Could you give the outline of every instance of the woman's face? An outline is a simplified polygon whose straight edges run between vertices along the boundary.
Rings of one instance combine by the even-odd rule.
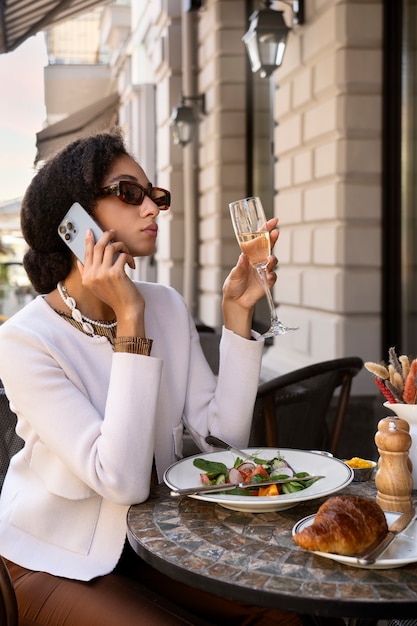
[[[154,253],[158,229],[156,219],[159,214],[159,208],[147,194],[140,205],[128,204],[124,202],[116,195],[109,195],[98,199],[93,215],[103,230],[115,229],[116,233],[115,240],[124,242],[132,256],[148,256]],[[106,188],[121,181],[127,181],[139,184],[147,190],[149,182],[143,170],[133,159],[126,155],[122,155],[116,161],[103,182],[102,188]]]

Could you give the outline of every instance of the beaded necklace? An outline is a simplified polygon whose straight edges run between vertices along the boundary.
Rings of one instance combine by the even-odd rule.
[[[117,319],[109,322],[94,320],[82,314],[77,308],[75,299],[68,294],[65,284],[60,281],[57,285],[58,292],[66,306],[71,310],[71,318],[65,314],[64,315],[69,321],[73,320],[82,331],[92,336],[99,335],[108,337],[110,340],[110,336],[114,336],[114,330],[117,326]]]

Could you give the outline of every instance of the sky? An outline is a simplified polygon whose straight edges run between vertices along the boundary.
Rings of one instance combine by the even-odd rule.
[[[34,173],[33,165],[36,154],[36,133],[42,129],[46,116],[44,101],[44,81],[43,72],[47,62],[46,49],[43,32],[31,37],[15,50],[6,54],[0,54],[0,82],[1,86],[0,105],[0,202],[22,197]]]

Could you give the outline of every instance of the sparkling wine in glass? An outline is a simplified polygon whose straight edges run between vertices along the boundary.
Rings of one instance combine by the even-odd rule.
[[[270,310],[271,322],[270,328],[262,336],[266,338],[284,334],[290,331],[297,330],[299,327],[288,327],[282,324],[276,313],[271,292],[268,286],[266,276],[266,270],[269,257],[271,253],[270,236],[267,226],[267,220],[259,197],[249,197],[244,199],[232,202],[229,205],[234,230],[242,252],[248,257],[250,263],[257,271],[262,283]]]

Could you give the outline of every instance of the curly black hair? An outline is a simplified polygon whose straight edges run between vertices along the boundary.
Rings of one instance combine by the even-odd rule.
[[[29,248],[23,259],[24,267],[33,286],[38,293],[46,294],[55,289],[58,282],[65,279],[72,268],[73,256],[58,234],[57,229],[65,214],[74,202],[79,202],[89,213],[93,212],[105,177],[117,159],[123,155],[128,155],[121,132],[116,129],[110,132],[101,133],[75,140],[45,163],[33,178],[24,196],[21,209],[21,230]]]

